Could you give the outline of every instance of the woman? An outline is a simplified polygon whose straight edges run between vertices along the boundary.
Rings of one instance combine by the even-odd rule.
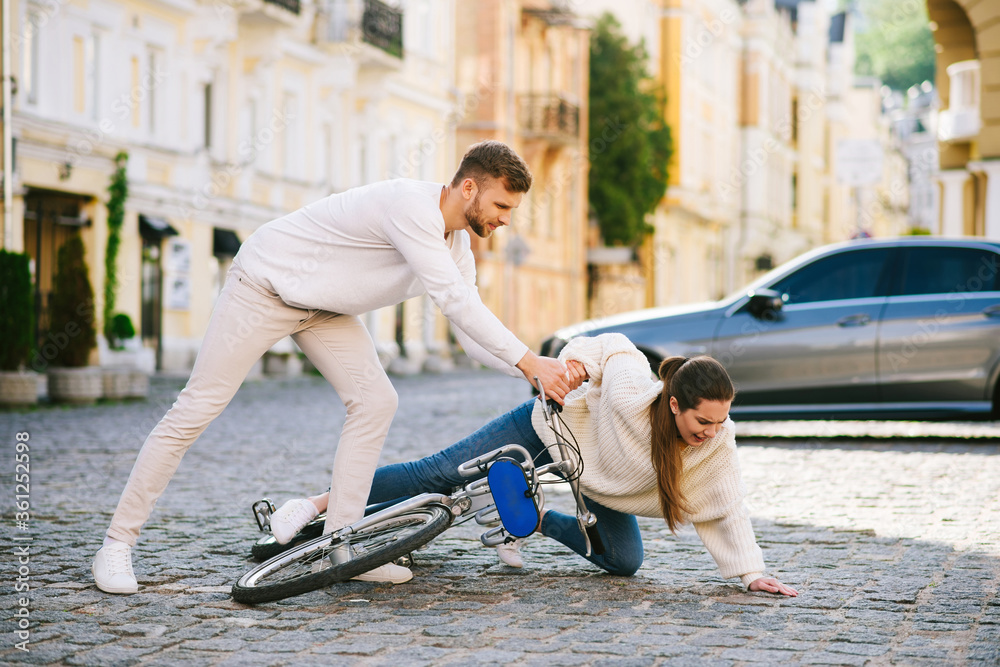
[[[797,591],[764,574],[764,563],[749,520],[735,446],[735,425],[728,415],[735,387],[722,365],[708,357],[672,357],[661,362],[658,381],[650,379],[647,358],[622,334],[607,334],[572,339],[559,355],[569,370],[570,387],[579,387],[566,396],[562,418],[577,440],[585,466],[580,481],[588,509],[598,517],[597,525],[606,553],[585,558],[612,574],[628,576],[638,571],[644,555],[636,516],[663,517],[672,532],[690,520],[725,578],[739,577],[747,589],[796,596]],[[552,461],[548,449],[556,440],[545,424],[539,402],[532,399],[447,449],[414,462],[385,466],[377,470],[369,499],[371,504],[430,491],[445,493],[469,480],[458,475],[455,468],[461,463],[512,441],[528,448],[539,465]],[[286,542],[327,505],[325,495],[289,501],[271,517],[272,530],[279,542]],[[585,543],[574,516],[546,510],[539,531],[585,556]],[[499,547],[500,559],[520,567],[516,545]]]

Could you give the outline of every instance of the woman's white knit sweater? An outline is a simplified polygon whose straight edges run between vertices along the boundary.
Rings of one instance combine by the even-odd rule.
[[[650,456],[651,440],[650,406],[663,389],[662,381],[651,380],[647,358],[622,334],[604,334],[593,338],[580,337],[572,339],[558,356],[564,361],[574,360],[584,365],[590,380],[566,397],[562,418],[577,439],[584,462],[581,489],[587,497],[611,509],[644,517],[662,517],[657,480]],[[681,488],[691,511],[686,517],[693,525],[725,578],[740,577],[745,587],[761,576],[764,569],[762,553],[756,542],[744,499],[746,491],[741,478],[735,443],[735,423],[727,418],[715,437],[696,447],[684,446]],[[550,445],[555,441],[538,404],[532,415],[534,429],[545,444]]]

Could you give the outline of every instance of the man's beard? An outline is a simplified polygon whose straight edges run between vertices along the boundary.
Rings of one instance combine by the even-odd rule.
[[[480,204],[481,190],[476,195],[465,215],[467,222],[476,235],[482,238],[488,238],[492,233],[488,223],[482,219],[482,210]]]

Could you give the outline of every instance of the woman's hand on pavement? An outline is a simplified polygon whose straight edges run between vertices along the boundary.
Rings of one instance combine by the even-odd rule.
[[[773,593],[793,597],[797,596],[798,592],[794,589],[780,582],[776,579],[772,577],[760,577],[752,582],[747,589],[753,591],[759,591]]]

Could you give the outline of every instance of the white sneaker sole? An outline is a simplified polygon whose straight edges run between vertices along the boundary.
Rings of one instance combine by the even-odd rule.
[[[92,567],[92,574],[94,577],[96,587],[103,592],[114,594],[134,594],[138,592],[138,587],[137,583],[134,587],[114,587],[103,585],[98,581],[93,566]]]

